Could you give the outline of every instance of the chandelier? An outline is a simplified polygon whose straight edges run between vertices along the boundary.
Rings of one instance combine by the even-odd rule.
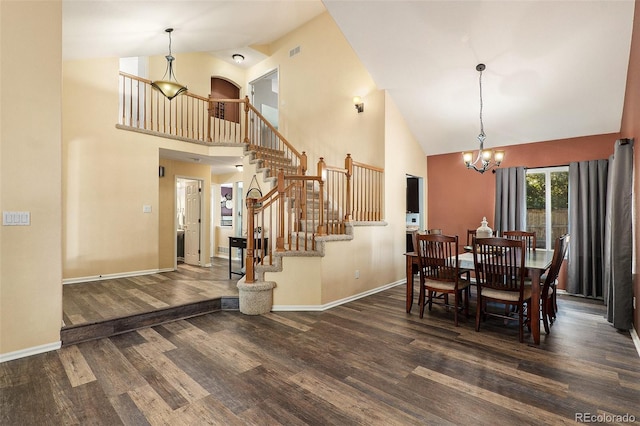
[[[467,151],[462,153],[464,163],[467,168],[483,173],[496,167],[499,167],[504,158],[504,151],[500,150],[484,150],[484,142],[486,138],[484,130],[482,115],[483,109],[482,86],[482,73],[486,68],[485,64],[477,64],[476,69],[479,73],[480,103],[480,112],[479,116],[480,120],[480,132],[477,138],[480,142],[478,154],[473,161],[474,152]]]
[[[168,28],[164,31],[169,34],[169,54],[165,57],[167,60],[167,67],[162,80],[152,82],[151,86],[160,92],[170,101],[175,97],[183,93],[187,92],[187,87],[178,83],[173,71],[172,64],[175,58],[171,55],[171,33],[173,32],[173,28]],[[168,81],[163,79],[168,75]]]

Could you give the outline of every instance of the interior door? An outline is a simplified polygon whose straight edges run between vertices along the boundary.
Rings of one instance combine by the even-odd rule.
[[[250,82],[251,96],[251,102],[270,123],[278,130],[278,95],[279,89],[278,70],[276,69]]]
[[[186,181],[185,190],[185,263],[192,265],[200,265],[200,242],[201,222],[200,213],[201,195],[200,182],[196,180]]]

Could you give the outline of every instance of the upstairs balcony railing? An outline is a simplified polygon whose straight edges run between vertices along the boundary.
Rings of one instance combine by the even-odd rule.
[[[281,169],[287,174],[304,174],[306,170],[306,156],[295,149],[263,115],[252,105],[247,97],[240,99],[218,99],[200,96],[188,92],[169,101],[157,91],[152,89],[150,80],[120,72],[119,125],[160,136],[176,138],[207,145],[222,144],[247,144],[250,150],[254,151],[257,159],[262,160],[262,167],[270,169],[272,177]]]
[[[119,125],[151,133],[155,133],[165,137],[183,138],[200,143],[210,143],[209,104],[208,98],[188,93],[177,97],[170,101],[157,91],[151,88],[151,80],[120,72]]]

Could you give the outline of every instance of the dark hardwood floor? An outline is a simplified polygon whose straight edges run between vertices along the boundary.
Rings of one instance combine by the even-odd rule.
[[[516,327],[491,319],[476,333],[473,318],[462,319],[459,327],[454,327],[452,314],[436,306],[420,320],[415,307],[412,314],[405,314],[403,285],[323,312],[280,312],[257,316],[225,311],[172,322],[111,337],[68,346],[60,350],[0,364],[0,425],[92,424],[101,425],[189,425],[212,424],[237,425],[344,425],[477,424],[481,425],[573,423],[577,415],[628,415],[640,420],[640,360],[628,333],[617,332],[606,322],[602,305],[566,296],[560,297],[560,314],[549,335],[543,335],[539,347],[518,343]]]
[[[235,275],[233,280],[229,280],[227,259],[211,258],[212,267],[199,267],[180,263],[176,271],[124,278],[108,279],[92,282],[63,285],[63,315],[64,327],[103,321],[185,304],[203,301],[224,296],[238,296],[236,284],[240,276]],[[240,269],[239,261],[233,261],[234,269]]]
[[[59,335],[63,346],[98,338],[109,337],[141,328],[157,325],[170,321],[222,310],[238,310],[239,306],[237,283],[239,275],[233,275],[234,280],[229,280],[228,259],[212,258],[212,267],[201,267],[184,264],[179,264],[177,270],[149,275],[103,280],[92,282],[68,285],[63,286],[63,326]],[[231,263],[235,270],[240,270],[240,261]]]

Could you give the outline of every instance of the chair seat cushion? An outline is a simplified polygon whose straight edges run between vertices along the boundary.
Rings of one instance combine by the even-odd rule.
[[[455,291],[455,283],[451,282],[438,281],[426,279],[425,282],[425,286],[430,289],[434,290],[447,291]],[[458,290],[466,289],[470,284],[468,280],[458,279]]]
[[[482,288],[481,293],[482,297],[491,298],[491,299],[502,300],[512,302],[517,302],[519,299],[519,292],[498,290],[490,288]],[[531,299],[531,289],[529,286],[525,286],[523,293],[524,300]]]
[[[555,285],[550,285],[548,291],[548,297],[551,297],[555,291]],[[525,292],[528,288],[530,292],[532,284],[530,280],[525,280]],[[541,288],[541,294],[542,292],[542,285]],[[542,294],[540,295],[543,296]]]

